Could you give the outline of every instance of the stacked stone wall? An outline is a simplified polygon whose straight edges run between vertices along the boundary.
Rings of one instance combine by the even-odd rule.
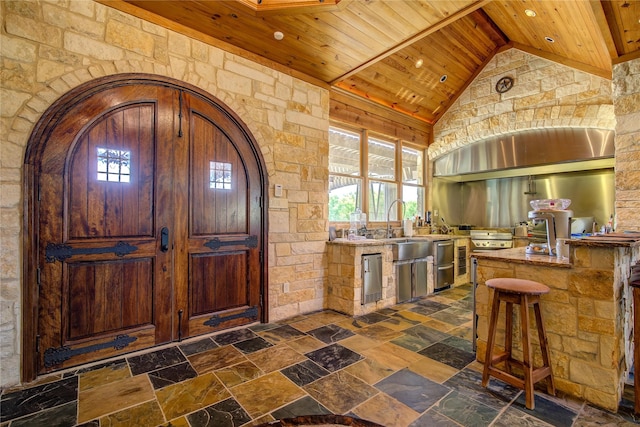
[[[486,66],[434,126],[434,139],[428,150],[431,160],[463,146],[495,136],[531,129],[544,128],[576,127],[614,129],[615,121],[611,93],[611,81],[603,78],[582,72],[513,48],[496,55]],[[514,78],[513,88],[505,93],[499,94],[495,88],[497,81],[506,75]]]
[[[616,210],[616,225],[619,230],[640,230],[640,168],[640,58],[614,66],[613,79],[613,102],[616,119],[616,160],[615,164],[616,180],[615,206]]]
[[[327,266],[325,246],[328,222],[328,132],[329,94],[326,90],[199,41],[91,1],[71,0],[67,1],[1,1],[0,8],[2,23],[0,46],[2,84],[0,90],[0,357],[0,386],[19,382],[20,365],[22,264],[23,221],[22,176],[26,145],[33,127],[51,104],[70,89],[95,78],[121,73],[148,73],[171,77],[197,86],[223,102],[243,120],[257,141],[266,165],[269,187],[269,280],[268,287],[270,320],[276,320],[323,308]],[[272,197],[275,183],[284,185],[283,197]]]

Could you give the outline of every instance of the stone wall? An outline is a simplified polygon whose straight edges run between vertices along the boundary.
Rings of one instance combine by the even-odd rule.
[[[431,160],[460,147],[498,135],[536,128],[565,127],[578,127],[615,129],[615,120],[611,94],[611,81],[570,68],[512,48],[496,55],[486,66],[434,126],[434,139],[428,151]],[[495,89],[496,82],[503,76],[514,77],[514,87],[509,91],[500,95]]]
[[[107,75],[136,72],[168,76],[198,86],[222,101],[242,119],[257,141],[266,164],[269,184],[269,314],[272,321],[323,308],[327,265],[325,248],[328,222],[328,130],[329,94],[326,90],[180,34],[90,1],[71,0],[67,1],[0,1],[0,14],[3,22],[0,44],[2,85],[0,89],[0,237],[0,387],[20,381],[20,344],[23,228],[22,173],[26,146],[30,133],[40,117],[55,100],[72,88],[87,81]],[[272,197],[275,183],[284,185],[283,197]]]
[[[618,230],[640,230],[640,91],[640,58],[613,66],[613,102],[615,115],[617,119],[616,128],[616,160],[615,164],[616,180],[615,206],[616,210],[616,225]]]

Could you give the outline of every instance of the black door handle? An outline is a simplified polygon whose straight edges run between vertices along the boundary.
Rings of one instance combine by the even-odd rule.
[[[166,226],[161,229],[161,246],[160,248],[162,252],[167,252],[169,249],[169,230]]]

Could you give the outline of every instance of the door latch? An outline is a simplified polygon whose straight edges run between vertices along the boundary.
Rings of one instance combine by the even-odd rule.
[[[166,226],[161,229],[161,246],[160,248],[162,252],[167,252],[169,249],[169,230]]]

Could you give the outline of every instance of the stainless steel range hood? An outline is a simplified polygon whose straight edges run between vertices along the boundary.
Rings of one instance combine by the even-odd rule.
[[[529,130],[484,140],[461,148],[434,160],[433,176],[459,182],[508,177],[609,168],[614,166],[614,131],[606,129],[580,128],[554,128]]]

